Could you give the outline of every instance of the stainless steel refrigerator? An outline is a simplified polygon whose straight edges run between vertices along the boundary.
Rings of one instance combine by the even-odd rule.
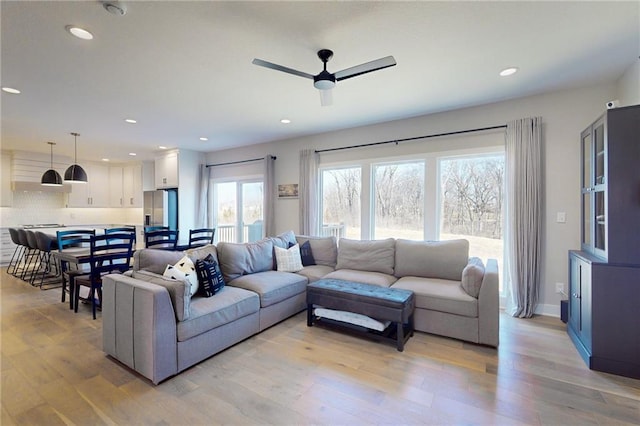
[[[143,208],[143,212],[144,216],[143,221],[144,226],[167,226],[174,231],[178,229],[178,189],[165,189],[167,190],[144,191]]]

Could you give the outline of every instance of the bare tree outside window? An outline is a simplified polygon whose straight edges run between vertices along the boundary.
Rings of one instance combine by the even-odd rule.
[[[358,239],[360,238],[360,212],[361,170],[358,166],[353,168],[348,168],[325,170],[322,173],[322,206],[323,212],[322,231],[323,235],[334,235],[338,238],[343,237]]]
[[[470,255],[479,257],[483,259],[492,258],[497,259],[501,269],[503,262],[503,217],[504,155],[493,155],[458,158],[449,158],[440,160],[440,214],[441,218],[440,235],[441,240],[464,238],[470,241]]]
[[[411,163],[399,163],[378,165],[374,166],[374,193],[375,215],[374,238],[380,239],[385,238],[402,238],[420,240],[424,239],[424,179],[425,167],[424,162],[413,162]]]

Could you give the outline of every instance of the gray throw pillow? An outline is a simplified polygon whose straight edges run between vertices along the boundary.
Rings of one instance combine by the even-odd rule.
[[[477,299],[479,295],[484,276],[485,270],[482,260],[476,257],[472,257],[463,271],[461,285],[464,291],[471,296]]]
[[[133,278],[152,283],[166,288],[167,290],[174,309],[177,321],[183,321],[189,319],[190,313],[191,290],[191,285],[186,279],[182,280],[178,280],[168,279],[148,271],[142,271],[133,271]]]

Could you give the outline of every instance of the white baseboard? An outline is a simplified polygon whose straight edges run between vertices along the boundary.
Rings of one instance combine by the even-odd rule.
[[[554,317],[560,318],[560,305],[546,304],[538,304],[534,312],[538,315],[542,315]]]
[[[548,304],[538,304],[534,312],[535,314],[540,315],[549,316],[559,318],[560,316],[560,305]],[[500,297],[500,310],[504,310],[506,306],[506,297]]]

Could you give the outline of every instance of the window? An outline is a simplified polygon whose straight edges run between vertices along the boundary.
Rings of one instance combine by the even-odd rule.
[[[418,240],[424,240],[424,190],[425,162],[415,162],[384,164],[374,165],[373,170],[374,186],[373,184],[374,222],[372,237],[376,239],[382,239],[391,237]]]
[[[455,156],[450,153],[432,153],[391,161],[363,160],[354,165],[342,166],[323,165],[320,170],[322,202],[321,211],[322,235],[334,235],[338,238],[369,239],[400,238],[418,240],[443,240],[463,238],[470,242],[470,256],[480,257],[485,263],[488,258],[496,259],[501,272],[504,264],[503,221],[503,205],[505,164],[504,153],[498,148],[499,140],[489,140],[497,143],[483,147],[456,151],[465,153]],[[482,137],[498,139],[495,134]]]
[[[337,239],[342,237],[360,239],[361,231],[360,219],[361,211],[361,167],[356,167],[323,170],[321,174],[322,208],[321,234],[325,236],[334,235]]]
[[[505,168],[504,155],[439,158],[440,202],[440,224],[439,240],[445,240],[463,238],[470,242],[470,256],[483,259],[492,258],[497,259],[500,271],[503,264],[504,245],[503,240],[503,209],[504,175]]]
[[[221,242],[249,242],[258,240],[263,237],[263,182],[255,180],[240,180],[242,181],[219,182],[214,184],[213,211],[216,230],[216,241]]]

